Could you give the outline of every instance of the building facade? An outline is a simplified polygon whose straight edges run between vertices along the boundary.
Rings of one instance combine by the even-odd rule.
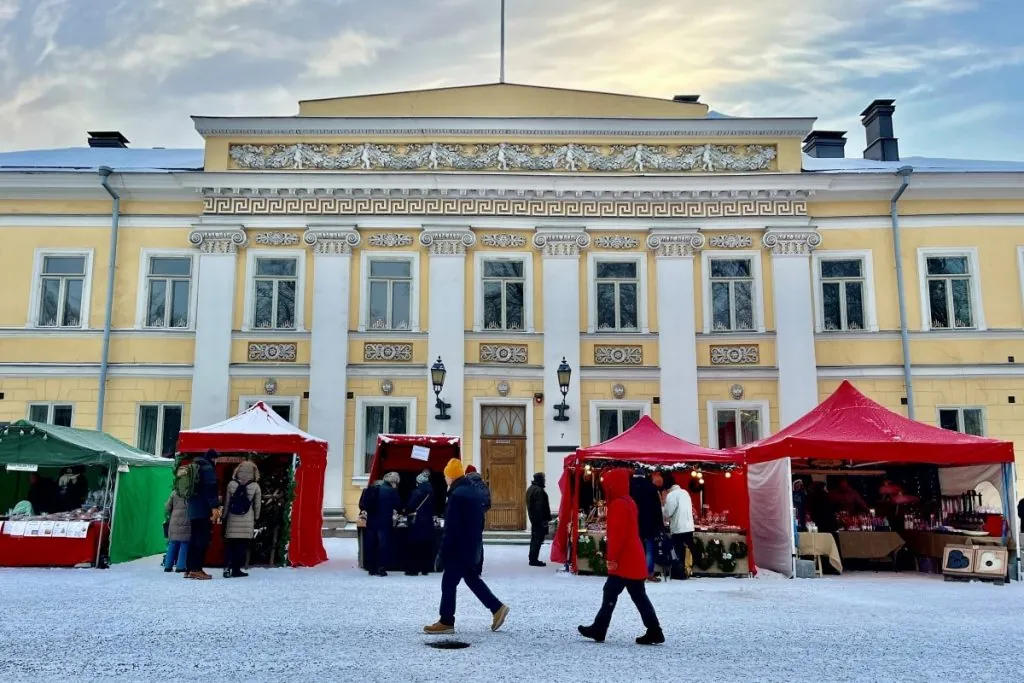
[[[813,119],[755,119],[720,116],[691,96],[665,100],[502,84],[301,102],[297,117],[194,118],[204,150],[133,149],[117,134],[92,134],[89,148],[0,154],[0,273],[0,421],[26,418],[96,428],[102,376],[106,372],[101,428],[155,454],[172,451],[179,428],[211,425],[262,399],[300,427],[330,442],[325,507],[352,517],[378,432],[462,435],[466,460],[480,466],[495,492],[494,528],[524,528],[523,492],[535,471],[556,482],[567,452],[612,437],[648,413],[672,434],[717,448],[761,438],[799,417],[848,377],[864,394],[924,422],[1024,443],[1024,315],[1024,164],[898,159],[891,101],[877,101],[864,112],[867,158],[845,159],[841,134],[812,131]],[[913,399],[907,402],[891,207],[897,214]],[[429,368],[440,359],[447,372],[440,394],[450,419],[440,421]],[[567,421],[554,420],[563,397],[556,372],[563,359],[572,372],[565,397]]]

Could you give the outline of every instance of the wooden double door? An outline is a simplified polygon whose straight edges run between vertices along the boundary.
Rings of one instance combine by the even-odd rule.
[[[489,486],[491,493],[492,507],[486,518],[486,529],[491,530],[521,530],[526,528],[525,492],[527,487],[526,474],[526,412],[523,406],[481,406],[481,456],[482,474]]]

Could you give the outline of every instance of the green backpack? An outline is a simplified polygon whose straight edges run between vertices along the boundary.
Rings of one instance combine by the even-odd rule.
[[[199,476],[199,469],[197,464],[193,463],[186,468],[184,472],[177,477],[174,483],[174,490],[182,499],[187,500],[195,495]]]

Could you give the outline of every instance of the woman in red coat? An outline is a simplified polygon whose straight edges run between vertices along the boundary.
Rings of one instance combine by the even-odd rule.
[[[607,517],[607,559],[608,577],[603,589],[603,602],[592,626],[578,626],[580,634],[599,643],[604,641],[618,597],[625,588],[638,610],[647,630],[646,634],[636,639],[637,644],[651,645],[664,643],[665,639],[658,618],[645,590],[647,567],[645,552],[639,536],[637,507],[629,494],[631,472],[626,469],[615,469],[602,474],[603,487],[608,500]]]

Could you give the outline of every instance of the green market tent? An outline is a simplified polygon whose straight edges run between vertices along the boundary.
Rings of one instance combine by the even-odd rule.
[[[22,420],[0,430],[0,470],[11,464],[35,465],[41,467],[102,466],[114,477],[114,504],[111,516],[110,562],[115,564],[161,553],[165,550],[166,541],[163,535],[164,502],[172,487],[174,461],[157,457],[130,446],[103,432],[51,425]]]

